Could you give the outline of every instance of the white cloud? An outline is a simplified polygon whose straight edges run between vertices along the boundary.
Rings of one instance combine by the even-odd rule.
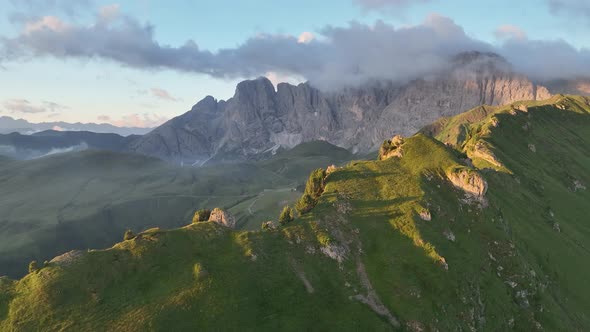
[[[508,24],[504,25],[502,25],[497,28],[494,32],[494,34],[496,38],[501,40],[510,39],[518,39],[520,40],[527,39],[527,36],[526,32],[519,27],[514,25]]]
[[[103,123],[109,123],[116,126],[121,127],[127,127],[150,128],[157,127],[169,119],[152,113],[142,113],[144,114],[135,113],[133,114],[127,114],[122,116],[118,119],[114,119],[110,116],[106,115],[101,115],[97,117],[97,120]]]
[[[119,16],[120,12],[120,5],[118,4],[110,4],[112,5],[107,5],[100,8],[99,10],[99,14],[102,19],[109,21],[115,19]]]
[[[174,102],[179,101],[179,99],[175,97],[174,97],[167,91],[163,89],[159,88],[151,88],[150,90],[152,95],[160,99],[161,99]]]
[[[54,16],[45,16],[35,21],[30,21],[25,24],[24,33],[27,34],[31,34],[35,32],[39,32],[45,29],[55,32],[62,33],[67,29],[67,25],[58,18]]]
[[[312,33],[307,31],[302,33],[301,33],[298,38],[298,42],[301,43],[308,43],[314,40],[315,39],[315,35]]]
[[[4,109],[13,113],[35,113],[56,112],[67,108],[69,107],[58,104],[54,102],[44,101],[40,104],[32,104],[29,100],[23,99],[11,99],[4,101],[2,105]]]
[[[305,82],[305,78],[290,75],[282,74],[278,72],[267,72],[264,76],[268,78],[275,87],[276,88],[279,83],[289,83],[295,85]]]

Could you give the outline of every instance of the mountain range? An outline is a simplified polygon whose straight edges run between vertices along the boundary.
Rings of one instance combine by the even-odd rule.
[[[359,87],[333,91],[320,91],[307,82],[297,85],[281,83],[275,88],[267,78],[244,81],[237,85],[234,96],[226,101],[207,96],[186,113],[170,120],[147,134],[130,143],[128,150],[176,162],[200,164],[213,158],[247,159],[260,154],[282,148],[291,148],[304,141],[323,140],[357,153],[365,153],[376,150],[384,140],[395,134],[410,135],[425,125],[441,117],[454,115],[481,104],[494,105],[503,105],[519,100],[543,100],[551,97],[553,93],[572,92],[578,86],[570,82],[551,82],[551,89],[533,82],[523,75],[513,72],[509,63],[501,57],[492,53],[469,52],[457,55],[452,59],[450,69],[430,77],[404,83],[382,82],[372,82]]]
[[[32,134],[38,132],[49,130],[70,131],[88,131],[98,133],[114,133],[122,136],[137,135],[142,135],[148,133],[153,128],[125,127],[121,127],[106,123],[70,123],[61,121],[55,122],[32,123],[23,119],[17,119],[7,116],[0,116],[0,134],[7,134],[15,132],[22,134]]]

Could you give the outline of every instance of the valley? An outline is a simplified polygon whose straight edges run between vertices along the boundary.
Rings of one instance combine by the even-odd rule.
[[[45,261],[69,250],[109,246],[120,240],[126,228],[138,232],[154,227],[172,228],[181,226],[190,221],[195,210],[204,207],[223,207],[237,214],[239,228],[259,229],[264,217],[270,219],[279,213],[283,202],[291,203],[299,196],[293,192],[281,192],[282,188],[294,188],[303,183],[308,172],[315,168],[346,162],[354,157],[347,151],[322,142],[311,142],[267,160],[224,165],[224,167],[181,167],[145,156],[93,149],[54,155],[33,160],[19,161],[0,160],[0,212],[0,275],[21,276],[31,260]],[[269,189],[278,191],[280,195],[259,196]],[[252,206],[252,214],[243,206]]]

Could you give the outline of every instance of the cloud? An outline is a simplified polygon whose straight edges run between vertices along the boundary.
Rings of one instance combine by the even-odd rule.
[[[569,79],[590,76],[590,49],[577,49],[566,42],[562,40],[528,40],[508,39],[498,50],[499,53],[504,55],[511,64],[520,72],[526,73],[530,77],[539,81],[546,81],[560,79]]]
[[[298,42],[301,43],[308,43],[314,40],[315,39],[315,35],[313,33],[309,32],[306,31],[306,32],[301,33],[298,38]]]
[[[270,80],[271,82],[275,87],[276,88],[279,83],[289,83],[295,85],[296,85],[305,81],[305,79],[304,78],[295,76],[287,75],[277,72],[268,72],[263,75],[264,76]]]
[[[151,94],[156,97],[161,99],[171,101],[175,101],[173,102],[179,101],[179,99],[174,97],[167,91],[163,89],[159,88],[151,88]]]
[[[42,12],[54,11],[66,14],[71,17],[76,16],[81,12],[89,10],[93,6],[94,0],[10,0],[10,1],[14,8],[18,11],[20,15],[29,16],[36,16]]]
[[[26,23],[24,30],[24,34],[29,34],[44,30],[46,29],[52,31],[59,33],[65,31],[68,26],[58,18],[53,16],[45,16],[38,20]]]
[[[13,113],[38,113],[53,112],[57,112],[61,110],[67,109],[69,107],[52,102],[44,101],[40,104],[36,105],[25,99],[12,99],[4,101],[2,105],[4,109]]]
[[[518,39],[520,40],[527,39],[527,36],[526,32],[519,27],[514,25],[506,24],[507,25],[502,25],[497,28],[494,32],[495,37],[500,40],[511,39]]]
[[[497,52],[513,62],[516,70],[537,77],[547,79],[560,78],[572,74],[590,76],[590,66],[587,49],[576,49],[564,41],[529,40],[525,38],[507,38],[502,45],[497,46],[472,38],[450,18],[434,14],[427,17],[423,23],[414,26],[398,27],[379,21],[371,25],[355,22],[342,27],[327,26],[315,32],[297,36],[269,34],[256,35],[233,48],[222,49],[216,52],[201,49],[192,39],[177,47],[160,43],[154,37],[155,26],[140,23],[133,18],[119,13],[119,7],[100,10],[92,24],[83,25],[45,18],[26,22],[21,33],[13,38],[5,38],[0,41],[0,59],[19,59],[40,56],[51,56],[59,58],[104,59],[120,63],[124,66],[142,69],[165,69],[204,74],[216,78],[251,78],[271,73],[276,76],[302,78],[323,89],[335,89],[343,86],[356,85],[375,79],[384,79],[402,82],[431,75],[448,67],[450,58],[459,53],[467,51]],[[522,36],[518,30],[504,27],[498,32],[503,36]],[[389,5],[403,4],[407,1],[387,1]],[[564,72],[561,60],[568,60]],[[366,2],[377,6],[386,2]]]
[[[590,1],[586,0],[547,0],[550,10],[554,15],[566,15],[569,19],[572,15],[577,16],[590,20]]]
[[[136,113],[134,114],[130,114],[124,115],[118,119],[114,119],[110,116],[106,115],[101,115],[97,117],[97,120],[103,123],[109,123],[115,126],[120,127],[152,128],[160,125],[168,120],[168,118],[162,117],[156,114],[150,113],[146,113],[140,114]]]
[[[110,4],[112,5],[107,5],[100,8],[99,12],[99,16],[103,19],[108,21],[116,19],[120,14],[120,5],[118,4]]]

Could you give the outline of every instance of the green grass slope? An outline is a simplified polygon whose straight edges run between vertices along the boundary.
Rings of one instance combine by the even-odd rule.
[[[352,159],[351,155],[342,153],[341,149],[329,144],[309,143],[297,149],[306,151],[302,154],[279,155],[267,161],[196,168],[174,166],[146,156],[94,150],[63,154],[27,161],[12,161],[0,159],[0,263],[0,275],[19,277],[25,274],[28,263],[34,259],[42,262],[70,250],[107,247],[121,240],[123,232],[128,229],[138,232],[156,226],[168,228],[180,227],[190,221],[195,210],[204,207],[222,207],[235,211],[239,228],[259,229],[262,221],[278,214],[283,205],[295,201],[299,194],[291,190],[305,181],[306,174],[315,168]],[[324,156],[313,161],[305,157],[305,153]],[[298,171],[280,171],[292,168]]]
[[[590,330],[590,288],[585,281],[590,277],[590,268],[584,264],[590,257],[589,194],[585,187],[590,183],[590,100],[579,97],[559,96],[547,102],[486,109],[485,115],[464,114],[425,129],[448,144],[420,133],[403,141],[396,156],[382,161],[357,161],[327,174],[322,193],[314,209],[285,226],[271,231],[233,231],[213,223],[199,223],[168,231],[153,229],[105,250],[72,253],[59,258],[19,280],[0,279],[0,331],[43,331],[248,330],[385,330],[580,331]]]

